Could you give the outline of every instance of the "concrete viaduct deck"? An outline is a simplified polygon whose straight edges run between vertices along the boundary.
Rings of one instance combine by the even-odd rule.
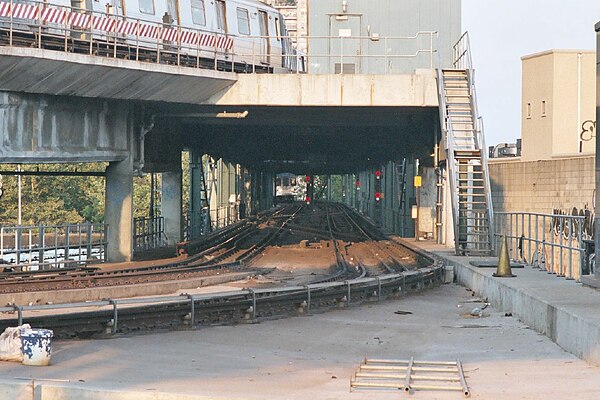
[[[269,175],[286,166],[314,164],[314,169],[327,168],[327,172],[357,170],[372,162],[386,162],[399,155],[422,154],[428,158],[436,138],[438,97],[435,71],[430,69],[416,70],[414,74],[365,75],[243,74],[27,48],[0,47],[0,126],[2,126],[0,154],[3,163],[28,163],[111,162],[106,171],[106,222],[112,227],[108,255],[111,261],[124,261],[132,258],[133,175],[144,172],[163,172],[163,191],[172,195],[163,197],[163,212],[170,242],[181,240],[181,150],[188,149],[205,154],[212,154],[255,171],[269,170]],[[249,116],[243,120],[214,118],[217,113],[250,110]],[[269,178],[263,176],[257,185],[268,185]],[[364,137],[378,138],[373,143],[366,145]],[[268,207],[270,201],[260,203]]]

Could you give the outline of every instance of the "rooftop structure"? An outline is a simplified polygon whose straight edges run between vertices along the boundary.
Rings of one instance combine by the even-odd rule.
[[[452,66],[453,45],[459,40],[461,33],[461,0],[385,0],[374,2],[370,0],[320,0],[311,2],[308,7],[309,19],[309,39],[308,53],[310,59],[308,69],[310,73],[339,73],[343,64],[343,73],[410,73],[419,68],[446,67]]]
[[[539,160],[593,152],[595,148],[595,100],[596,96],[595,73],[595,52],[588,50],[550,50],[522,57],[522,160]]]

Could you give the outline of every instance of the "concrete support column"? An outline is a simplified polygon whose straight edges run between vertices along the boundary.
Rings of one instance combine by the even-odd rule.
[[[130,156],[126,160],[118,162],[111,162],[106,169],[105,186],[105,222],[109,227],[109,231],[107,251],[107,262],[124,262],[132,260],[133,251],[133,164]]]
[[[164,219],[164,227],[168,245],[174,245],[182,240],[182,170],[167,172],[162,173],[161,202],[161,214]]]
[[[202,213],[202,196],[203,198],[201,181],[202,165],[202,154],[194,150],[190,150],[190,185],[189,196],[190,230],[189,234],[191,238],[198,238],[202,232],[202,223],[201,219]]]

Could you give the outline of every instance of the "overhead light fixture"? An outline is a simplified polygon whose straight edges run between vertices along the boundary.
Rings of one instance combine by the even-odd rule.
[[[247,117],[249,113],[246,109],[245,111],[241,112],[229,113],[225,111],[217,114],[216,115],[217,118],[225,118],[242,119]]]
[[[229,112],[225,111],[217,113],[193,113],[171,114],[158,114],[157,116],[163,117],[186,118],[200,118],[204,119],[217,118],[242,119],[246,118],[249,114],[249,110],[246,110],[242,112]]]
[[[336,15],[335,18],[337,21],[346,21],[348,20],[348,16],[346,15]]]

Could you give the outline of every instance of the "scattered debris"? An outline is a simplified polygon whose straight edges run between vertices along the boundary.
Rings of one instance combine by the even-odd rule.
[[[506,317],[512,317],[512,313],[511,312],[507,312],[503,315]]]
[[[501,326],[499,325],[487,325],[469,324],[466,324],[462,325],[443,325],[440,327],[447,328],[453,328],[466,329],[487,328],[501,328]]]

